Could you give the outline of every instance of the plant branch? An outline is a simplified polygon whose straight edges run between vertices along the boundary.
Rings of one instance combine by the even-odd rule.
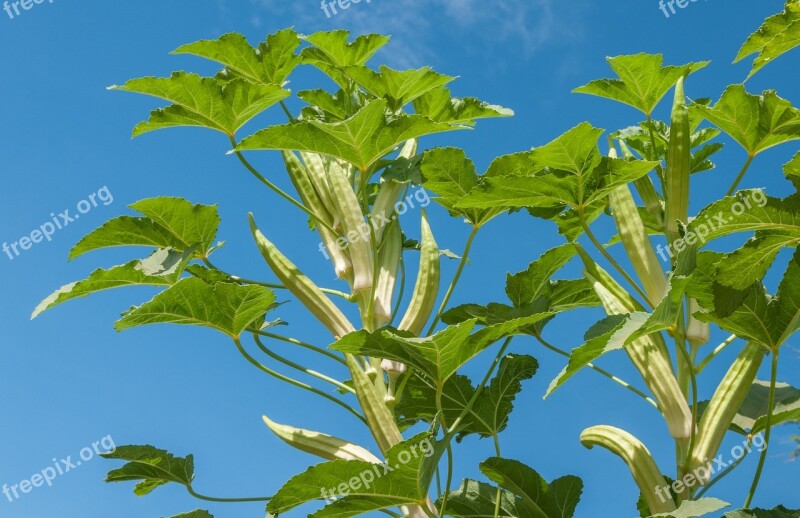
[[[468,260],[472,245],[477,234],[481,227],[478,225],[474,225],[466,243],[459,265],[447,291],[439,309],[431,325],[428,330],[427,335],[431,335],[436,327],[442,316],[461,276]]]
[[[258,502],[266,502],[270,500],[270,497],[236,498],[222,498],[210,497],[196,493],[190,485],[187,485],[186,488],[190,495],[197,499],[210,502],[227,503],[235,503]]]
[[[347,364],[343,359],[328,351],[319,347],[288,337],[286,337],[261,330],[247,329],[247,331],[258,334],[258,335],[296,345],[321,354],[346,366]]]
[[[732,335],[720,344],[705,358],[696,366],[696,373],[700,374],[711,361],[737,339],[739,337],[736,335]]]
[[[757,468],[751,487],[744,505],[744,509],[749,509],[751,503],[757,489],[765,463],[770,441],[772,424],[772,420],[774,412],[776,384],[777,380],[778,362],[779,356],[777,346],[772,352],[772,360],[770,381],[768,410],[766,420],[765,438],[765,443],[764,447],[761,451]]]
[[[725,196],[727,197],[732,195],[736,190],[738,186],[744,177],[751,164],[755,157],[755,154],[749,154],[747,159],[743,167],[731,186],[728,190]]]

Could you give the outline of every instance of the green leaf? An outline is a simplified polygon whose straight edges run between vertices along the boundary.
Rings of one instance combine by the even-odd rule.
[[[521,502],[516,506],[523,514],[519,516],[545,516],[549,518],[569,518],[573,516],[583,490],[583,483],[578,477],[570,476],[560,478],[549,484],[535,471],[529,467],[515,460],[494,457],[480,463],[480,470],[491,480],[495,482],[503,488],[521,497]]]
[[[215,518],[207,511],[198,509],[194,511],[173,516],[172,518]]]
[[[340,89],[335,95],[320,89],[297,92],[297,97],[311,105],[306,107],[302,111],[304,119],[317,119],[323,122],[340,122],[353,116],[360,107],[359,104],[353,102],[351,97],[345,91]]]
[[[702,498],[698,500],[685,500],[676,510],[669,513],[656,515],[660,518],[662,517],[683,518],[692,518],[705,516],[730,506],[730,504],[721,500],[714,498]]]
[[[252,47],[243,35],[236,33],[225,34],[215,40],[205,40],[181,46],[172,54],[193,54],[220,63],[226,67],[226,76],[240,77],[252,82],[264,84],[282,85],[291,73],[301,62],[300,56],[295,53],[300,45],[300,40],[294,29],[284,29],[268,36],[265,42],[260,43],[257,49]]]
[[[313,65],[325,73],[344,89],[349,87],[349,81],[347,77],[340,69],[344,67],[363,65],[382,47],[389,41],[389,37],[376,34],[360,35],[352,42],[348,43],[349,31],[343,30],[320,32],[300,37],[312,45],[301,52],[303,63]]]
[[[614,100],[631,106],[641,111],[646,115],[650,115],[661,100],[676,83],[680,77],[690,74],[707,66],[709,62],[692,63],[681,66],[663,66],[663,56],[659,54],[643,54],[612,57],[607,58],[609,65],[619,78],[596,80],[574,90],[574,92],[598,96]]]
[[[748,38],[740,50],[734,62],[737,63],[743,59],[754,54],[758,54],[748,75],[748,79],[766,65],[781,55],[800,45],[800,4],[793,0],[787,0],[785,8],[783,12],[767,18],[760,28]]]
[[[724,518],[800,518],[800,509],[792,510],[781,505],[770,510],[759,509],[745,510],[738,510],[724,514]]]
[[[206,257],[215,238],[220,221],[216,206],[194,205],[182,198],[161,197],[142,200],[129,206],[146,217],[133,217],[123,216],[109,221],[80,240],[70,252],[69,259],[74,259],[90,251],[109,247],[128,246],[145,246],[163,249],[170,248],[182,252],[197,246],[196,256],[200,258]]]
[[[753,284],[762,280],[779,253],[787,244],[785,237],[779,235],[773,236],[757,232],[755,237],[747,241],[744,246],[723,257],[717,265],[718,276],[717,281],[721,284],[737,290],[744,290]]]
[[[721,98],[713,107],[695,106],[707,120],[725,132],[753,156],[771,147],[800,138],[800,111],[793,107],[790,102],[779,97],[775,91],[767,90],[761,96],[749,94],[743,85],[731,85],[726,89]]]
[[[734,420],[734,424],[743,430],[749,430],[751,434],[756,434],[766,430],[766,418],[769,407],[769,391],[770,383],[767,381],[755,380]],[[775,405],[771,423],[773,427],[793,421],[800,421],[800,391],[788,384],[776,382]]]
[[[219,131],[231,137],[243,126],[255,116],[289,96],[290,92],[278,85],[258,84],[241,79],[235,79],[221,85],[217,80],[183,72],[176,72],[167,78],[148,77],[131,80],[121,86],[113,86],[109,89],[139,93],[153,96],[174,103],[168,107],[153,111],[149,120],[138,124],[133,131],[134,137],[151,131],[178,126],[199,126]]]
[[[107,459],[128,461],[122,467],[109,472],[106,479],[108,483],[116,482],[139,481],[133,492],[138,496],[143,496],[151,492],[158,487],[170,483],[177,483],[190,488],[194,475],[193,456],[177,457],[167,451],[147,445],[147,446],[119,446],[112,452],[100,454]]]
[[[511,208],[530,207],[552,210],[555,215],[569,208],[585,213],[588,207],[593,207],[592,211],[596,213],[596,202],[602,200],[616,188],[646,175],[655,168],[656,162],[613,159],[601,155],[596,143],[604,131],[583,122],[547,145],[531,150],[534,174],[485,178],[484,182],[458,203],[460,208]]]
[[[214,328],[236,339],[252,323],[263,316],[273,307],[275,297],[271,290],[263,286],[220,283],[211,285],[197,278],[187,278],[162,292],[150,301],[125,313],[114,327],[119,331],[138,326],[160,323],[170,323],[182,325],[196,325]]]
[[[345,73],[368,92],[374,96],[387,99],[392,110],[399,110],[408,103],[413,101],[430,91],[444,86],[456,78],[436,73],[428,67],[403,71],[394,70],[382,65],[379,73],[363,66],[351,66],[343,69]]]
[[[800,152],[798,152],[789,163],[785,164],[783,169],[787,179],[792,182],[797,190],[800,191]]]
[[[163,286],[170,286],[178,281],[192,255],[191,251],[182,253],[167,249],[158,250],[148,258],[113,267],[107,270],[99,269],[91,273],[87,279],[65,285],[49,296],[38,305],[33,312],[31,319],[36,318],[39,314],[64,302],[109,289],[138,285]]]
[[[444,86],[433,90],[416,99],[413,105],[416,113],[427,117],[436,122],[464,125],[474,125],[477,119],[500,117],[510,117],[514,115],[513,110],[500,106],[490,104],[474,98],[455,98],[451,96],[451,91]]]
[[[309,516],[316,518],[345,518],[372,511],[406,505],[425,504],[428,488],[443,447],[429,434],[425,433],[396,445],[387,452],[386,463],[382,465],[361,461],[335,461],[319,464],[292,478],[273,496],[267,507],[267,511],[274,515],[282,514],[298,506],[316,499],[340,497],[334,502]]]
[[[551,278],[560,270],[576,255],[576,249],[571,245],[567,244],[552,249],[546,252],[537,260],[532,262],[526,270],[513,275],[508,274],[506,284],[506,294],[513,304],[517,307],[532,303],[540,297],[551,295],[553,286]]]
[[[460,518],[486,518],[495,516],[497,493],[497,488],[482,482],[466,479],[457,490],[448,492],[447,506],[443,514]],[[518,506],[520,499],[508,491],[500,491],[500,512],[497,518],[519,518],[526,515],[520,514],[521,510]],[[437,501],[437,508],[441,508],[441,501]]]
[[[407,140],[430,134],[460,129],[448,124],[435,123],[423,116],[386,116],[387,100],[379,99],[371,102],[349,119],[339,123],[325,123],[314,120],[302,121],[285,125],[273,126],[244,139],[237,147],[237,151],[270,149],[308,151],[343,159],[364,171],[368,171],[373,164]]]

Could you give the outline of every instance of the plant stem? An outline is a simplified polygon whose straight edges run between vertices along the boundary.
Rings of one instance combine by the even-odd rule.
[[[399,264],[400,276],[400,281],[398,287],[398,293],[391,316],[390,323],[393,326],[400,308],[403,299],[406,280],[406,277],[404,261],[401,250],[401,255]]]
[[[210,502],[227,503],[235,503],[258,502],[265,502],[270,500],[270,497],[237,498],[222,498],[210,497],[196,493],[191,486],[186,486],[187,489],[190,495],[196,498],[201,500]]]
[[[338,235],[335,229],[324,220],[315,214],[303,204],[281,189],[258,172],[246,159],[241,152],[236,150],[238,144],[232,136],[230,139],[233,146],[233,152],[251,174],[281,197],[313,218],[316,223],[325,227],[336,235]]]
[[[355,394],[355,390],[352,388],[326,375],[313,370],[309,369],[275,353],[265,346],[256,333],[253,333],[255,342],[261,351],[276,360],[294,369],[333,385],[341,390]]]
[[[646,394],[629,383],[623,380],[603,369],[594,365],[593,363],[587,363],[586,366],[592,369],[632,392],[646,401],[660,411],[658,403]],[[560,355],[569,358],[571,354],[549,343],[539,336],[535,337],[543,346]]]
[[[652,147],[653,155],[652,159],[659,162],[656,168],[658,174],[662,189],[662,193],[666,192],[665,185],[665,177],[663,168],[661,164],[660,156],[657,155],[655,140],[652,124],[653,123],[652,119],[651,114],[647,114],[647,123],[651,146]]]
[[[696,435],[698,408],[698,389],[696,376],[693,361],[686,349],[684,344],[677,343],[677,348],[687,365],[691,383],[692,423],[688,448],[683,459],[679,459],[679,479],[682,479],[685,474],[691,469],[691,461],[696,439]],[[691,489],[687,497],[691,498]]]
[[[502,487],[498,484],[496,492],[496,498],[494,514],[494,518],[499,518],[499,516],[501,505],[502,491]],[[497,433],[493,433],[493,437],[495,452],[497,459],[502,457],[500,446],[499,437]]]
[[[478,225],[474,225],[466,243],[459,265],[447,291],[439,309],[431,325],[428,330],[427,335],[431,335],[439,322],[444,312],[464,269],[465,268],[472,245],[477,234],[481,227]]]
[[[757,489],[765,463],[770,440],[772,424],[772,419],[774,411],[776,382],[777,380],[778,362],[779,356],[777,346],[772,352],[772,359],[770,383],[768,409],[766,420],[765,438],[765,445],[760,454],[759,462],[757,468],[751,487],[744,505],[744,509],[749,509],[751,503]]]
[[[247,331],[263,336],[295,345],[308,349],[326,356],[346,366],[347,365],[345,361],[331,352],[321,348],[292,338],[274,334],[260,330],[251,329],[247,329]]]
[[[293,379],[287,376],[281,374],[265,366],[249,355],[242,345],[239,338],[235,338],[234,342],[238,350],[246,360],[260,370],[280,380],[313,393],[326,399],[344,408],[357,417],[358,419],[367,424],[366,419],[357,411],[342,401],[335,397],[305,383]]]
[[[694,499],[699,499],[713,486],[731,472],[746,458],[750,451],[750,448],[745,448],[745,451],[741,457],[730,464],[726,468],[710,481],[699,490]],[[748,447],[751,442],[748,438]]]
[[[727,197],[732,195],[745,175],[755,157],[755,154],[749,154],[747,159],[742,169],[727,192],[725,196]]]
[[[653,304],[649,299],[647,295],[638,285],[633,279],[621,266],[597,239],[592,232],[582,215],[580,217],[582,226],[587,236],[593,244],[605,258],[622,276],[635,290],[649,307],[654,308]]]
[[[288,108],[284,102],[285,101],[280,101],[280,105],[284,112],[287,116],[290,121],[291,122],[295,122],[296,120],[292,115]]]
[[[696,374],[700,374],[711,361],[720,353],[727,348],[730,344],[734,342],[738,337],[737,335],[732,335],[724,341],[719,345],[704,359],[696,367]]]

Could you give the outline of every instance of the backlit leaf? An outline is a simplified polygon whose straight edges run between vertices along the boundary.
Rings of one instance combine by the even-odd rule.
[[[800,4],[795,0],[787,0],[785,8],[783,12],[767,18],[761,27],[749,37],[740,50],[734,62],[738,62],[745,58],[754,54],[758,54],[749,73],[748,78],[752,76],[762,68],[779,56],[800,45]]]

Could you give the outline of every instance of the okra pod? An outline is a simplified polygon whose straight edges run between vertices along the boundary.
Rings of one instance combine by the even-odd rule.
[[[690,343],[695,350],[709,341],[710,335],[710,324],[696,319],[693,315],[702,310],[695,299],[688,299],[688,322],[686,330],[686,338]]]
[[[696,439],[691,461],[692,469],[707,465],[710,460],[716,455],[724,437],[756,378],[757,373],[767,351],[765,347],[755,342],[749,342],[742,351],[731,366],[718,387],[703,414]],[[703,484],[707,482],[707,479],[699,481]]]
[[[266,238],[257,227],[252,214],[249,215],[250,227],[259,249],[270,268],[284,285],[337,339],[355,331],[354,326],[332,301],[295,265],[279,251],[277,247]]]
[[[378,256],[378,276],[376,284],[374,306],[374,325],[377,330],[391,322],[393,296],[403,247],[402,232],[398,221],[394,221],[389,225]]]
[[[338,230],[340,226],[336,212],[336,208],[330,183],[328,179],[328,163],[330,159],[315,153],[301,151],[300,155],[304,162],[309,174],[309,179],[323,204],[334,219],[333,226]]]
[[[350,371],[354,389],[370,429],[381,451],[385,455],[392,446],[402,442],[403,438],[398,428],[393,415],[384,402],[384,395],[379,396],[374,382],[363,370],[354,356],[347,354],[346,359]]]
[[[580,436],[581,443],[586,447],[601,446],[616,454],[626,463],[652,515],[657,515],[677,510],[675,504],[669,493],[669,486],[648,449],[635,437],[626,431],[610,426],[603,426],[588,427]]]
[[[659,228],[663,230],[664,218],[664,207],[662,199],[658,194],[649,175],[640,178],[634,181],[634,186],[642,199],[648,212],[654,219],[657,223]],[[627,159],[633,159],[635,158],[625,142],[620,139],[619,142],[623,157]]]
[[[411,300],[398,328],[412,333],[417,336],[421,334],[433,311],[439,291],[440,277],[440,251],[436,242],[429,224],[426,211],[422,209],[421,214],[421,243],[419,271]]]
[[[373,225],[375,227],[376,239],[380,242],[386,226],[385,222],[393,220],[396,203],[406,188],[406,184],[389,179],[382,182],[370,214],[370,220],[377,223]],[[417,139],[411,139],[406,142],[399,155],[400,158],[410,159],[417,153]]]
[[[688,220],[690,175],[691,167],[691,146],[690,142],[691,132],[690,123],[684,88],[684,80],[682,76],[678,81],[675,87],[675,95],[672,114],[669,144],[667,155],[666,182],[666,223],[668,240],[672,243],[680,237],[678,226],[678,221],[686,224]]]
[[[278,438],[295,448],[327,460],[359,460],[378,464],[382,462],[365,448],[341,439],[322,433],[279,424],[271,420],[267,416],[263,416],[263,421]]]

